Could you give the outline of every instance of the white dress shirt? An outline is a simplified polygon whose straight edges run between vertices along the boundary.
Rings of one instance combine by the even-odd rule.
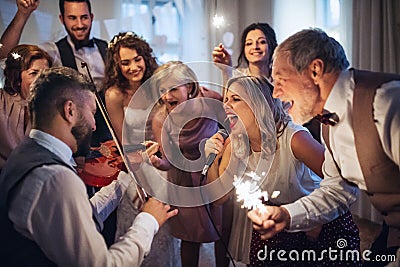
[[[90,202],[95,206],[103,220],[116,207],[131,178],[127,175],[121,174],[118,179],[107,187],[99,191],[89,202],[84,184],[74,171],[62,165],[47,165],[34,169],[15,190],[14,196],[10,202],[9,217],[18,232],[37,243],[48,258],[59,266],[139,266],[145,256],[150,250],[152,239],[158,229],[158,224],[154,217],[142,211],[136,218],[126,234],[108,249],[102,235],[97,231],[96,226],[92,218],[92,209]],[[38,143],[58,156],[67,164],[73,165],[72,152],[68,146],[60,140],[46,133],[33,129],[29,135]]]
[[[315,190],[312,194],[293,203],[284,206],[289,212],[291,216],[291,221],[290,230],[309,230],[319,223],[324,223],[332,220],[342,213],[347,210],[347,206],[355,201],[357,194],[357,188],[349,185],[341,177],[336,168],[331,155],[327,149],[325,152],[325,160],[323,166],[324,179],[320,185],[320,189]],[[356,152],[354,141],[354,135],[352,124],[353,95],[355,85],[352,70],[345,70],[340,75],[328,97],[327,101],[324,108],[330,112],[336,112],[339,117],[339,123],[335,126],[330,128],[329,135],[330,145],[335,159],[338,164],[345,179],[357,185],[360,189],[365,190],[366,186]],[[399,166],[400,150],[400,108],[400,81],[392,81],[382,85],[381,87],[377,89],[373,105],[375,123],[384,150],[388,157],[392,160]]]
[[[105,65],[98,48],[96,44],[92,47],[83,47],[77,50],[76,50],[70,36],[67,36],[67,40],[72,49],[74,54],[77,67],[79,72],[87,76],[87,70],[81,68],[81,62],[83,61],[87,63],[90,72],[98,90],[100,90],[102,81],[104,77]],[[53,66],[62,66],[61,58],[59,52],[58,48],[55,42],[46,42],[39,45],[39,47],[48,53],[53,60]]]

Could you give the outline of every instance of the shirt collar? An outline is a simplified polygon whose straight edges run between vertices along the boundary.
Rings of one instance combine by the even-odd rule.
[[[354,81],[352,76],[352,72],[349,70],[342,71],[334,85],[329,95],[325,104],[324,109],[330,112],[335,112],[339,117],[339,119],[344,117],[342,115],[346,113],[347,105],[341,103],[348,101],[349,89],[354,88]]]
[[[29,137],[35,140],[37,143],[56,155],[62,160],[75,168],[76,164],[72,156],[72,151],[69,146],[59,139],[49,134],[44,132],[37,129],[32,129],[29,134]]]

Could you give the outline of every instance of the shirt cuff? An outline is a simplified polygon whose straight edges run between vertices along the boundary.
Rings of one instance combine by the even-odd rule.
[[[149,226],[149,229],[153,229],[153,235],[154,235],[158,232],[159,226],[159,225],[156,219],[150,213],[144,212],[140,212],[137,216],[135,220],[135,223],[138,223],[144,225]]]
[[[297,203],[291,203],[289,204],[280,206],[286,209],[290,215],[290,225],[288,230],[285,231],[290,232],[304,231],[309,230],[309,218],[307,213],[303,206]]]

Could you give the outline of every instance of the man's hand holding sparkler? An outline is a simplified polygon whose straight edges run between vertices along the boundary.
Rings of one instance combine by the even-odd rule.
[[[267,208],[262,211],[259,209],[255,209],[248,212],[248,216],[253,223],[253,228],[261,234],[261,238],[264,240],[271,238],[277,234],[285,229],[288,229],[290,225],[290,216],[288,212],[285,208],[276,206],[264,206]]]

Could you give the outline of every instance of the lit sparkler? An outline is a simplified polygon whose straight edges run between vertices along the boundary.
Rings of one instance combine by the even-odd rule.
[[[219,28],[224,25],[224,17],[222,16],[218,16],[216,13],[215,16],[213,18],[213,25],[217,28]]]
[[[257,209],[261,212],[265,212],[267,211],[266,207],[263,203],[263,201],[268,201],[269,197],[268,196],[268,192],[261,190],[259,184],[261,177],[253,171],[244,174],[252,179],[243,179],[243,177],[239,178],[234,174],[234,180],[233,184],[236,188],[237,202],[243,202],[242,207],[251,210]],[[271,196],[271,198],[275,198],[279,196],[280,191],[274,191]],[[267,175],[263,171],[262,176]]]

